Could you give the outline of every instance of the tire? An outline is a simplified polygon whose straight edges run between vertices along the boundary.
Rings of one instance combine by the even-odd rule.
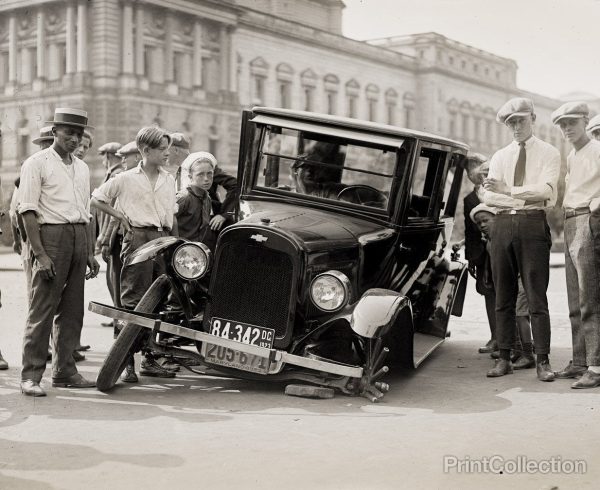
[[[96,382],[96,386],[99,391],[107,391],[112,389],[115,385],[120,375],[124,369],[131,349],[144,327],[128,322],[119,334],[112,346],[99,372]],[[162,303],[166,298],[170,289],[170,282],[167,276],[163,274],[157,278],[139,302],[134,311],[138,311],[148,313],[153,313]]]

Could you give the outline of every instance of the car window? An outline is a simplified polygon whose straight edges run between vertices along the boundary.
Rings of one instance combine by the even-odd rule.
[[[392,148],[379,148],[345,140],[296,130],[271,127],[266,130],[261,149],[260,164],[256,182],[256,187],[273,189],[325,199],[346,202],[363,206],[386,209],[393,182],[398,149]]]
[[[426,148],[422,148],[414,171],[411,189],[411,196],[408,214],[408,218],[432,218],[435,206],[434,199],[440,176],[442,170],[445,162],[446,153]]]

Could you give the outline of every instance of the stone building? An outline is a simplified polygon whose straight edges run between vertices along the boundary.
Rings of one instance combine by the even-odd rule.
[[[343,1],[335,0],[3,0],[0,4],[0,171],[6,182],[17,174],[20,162],[37,148],[30,143],[56,106],[71,106],[88,110],[97,146],[107,141],[129,142],[142,125],[157,124],[169,130],[188,133],[195,149],[205,149],[215,153],[224,166],[236,167],[241,109],[255,105],[279,106],[356,117],[438,133],[468,142],[475,150],[488,154],[511,138],[506,129],[494,121],[497,108],[509,97],[523,95],[533,98],[538,108],[538,135],[564,148],[548,117],[561,101],[522,91],[516,85],[517,63],[433,33],[429,33],[363,42],[344,37],[341,32]],[[95,152],[90,153],[89,164],[98,165]]]

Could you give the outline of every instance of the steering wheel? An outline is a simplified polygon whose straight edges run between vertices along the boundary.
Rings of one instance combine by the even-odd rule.
[[[368,185],[360,184],[362,185],[351,185],[345,188],[338,193],[337,198],[339,200],[367,206],[381,208],[385,209],[387,207],[388,199],[384,193]]]

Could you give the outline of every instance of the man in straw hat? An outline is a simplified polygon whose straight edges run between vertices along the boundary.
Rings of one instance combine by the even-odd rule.
[[[534,136],[533,130],[536,117],[531,99],[518,97],[510,100],[498,110],[497,120],[508,127],[513,134],[513,142],[496,152],[491,158],[489,175],[484,181],[483,203],[498,209],[491,237],[491,262],[496,293],[496,334],[500,356],[493,369],[487,372],[487,377],[497,377],[512,373],[513,368],[510,358],[510,352],[515,340],[515,313],[518,290],[518,279],[520,275],[528,300],[535,347],[537,376],[540,381],[554,381],[554,374],[549,363],[550,341],[550,320],[546,293],[549,281],[549,265],[551,237],[545,211],[556,203],[558,178],[560,170],[560,154],[557,149]]]
[[[573,359],[563,370],[556,373],[557,378],[580,378],[570,386],[576,389],[599,387],[600,383],[600,271],[598,265],[599,256],[595,247],[600,241],[600,142],[590,139],[586,132],[589,113],[588,105],[583,102],[569,102],[559,107],[552,115],[553,124],[558,125],[564,137],[573,147],[567,158],[566,188],[563,203],[565,214],[564,228],[565,248],[565,264],[569,313],[572,332]]]
[[[86,388],[96,386],[78,373],[72,354],[77,344],[83,320],[84,308],[84,278],[97,276],[99,266],[93,255],[93,244],[89,230],[90,216],[89,168],[73,154],[80,144],[88,120],[86,111],[58,107],[51,122],[54,141],[52,146],[33,155],[24,162],[21,172],[20,199],[18,211],[22,216],[34,258],[29,308],[24,335],[21,392],[31,396],[46,396],[40,384],[45,368],[50,335],[52,329],[54,351],[52,367],[52,387]],[[90,270],[86,276],[86,266]]]

